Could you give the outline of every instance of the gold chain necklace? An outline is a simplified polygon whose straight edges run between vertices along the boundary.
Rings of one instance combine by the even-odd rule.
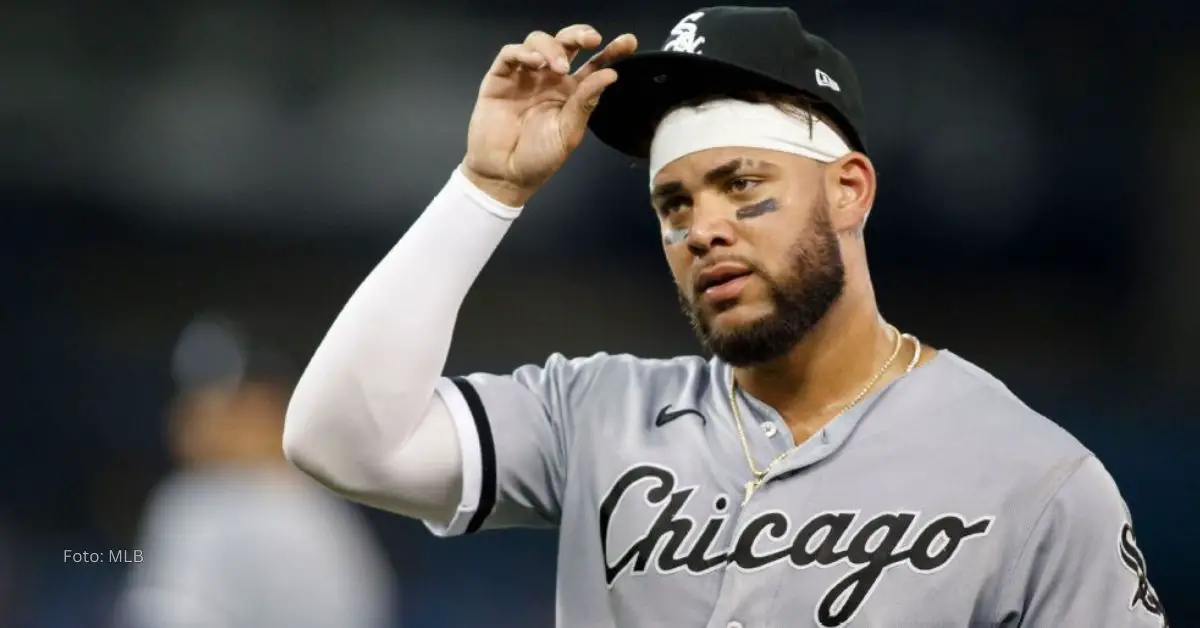
[[[736,392],[738,387],[735,378],[730,374],[731,383],[729,393],[729,399],[739,437],[748,465],[753,477],[746,483],[743,504],[747,503],[756,490],[761,486],[772,469],[802,445],[801,443],[789,449],[770,461],[768,465],[760,471],[755,466],[739,409]],[[917,338],[909,334],[903,334],[893,326],[889,326],[896,338],[892,353],[883,365],[866,384],[854,399],[838,412],[831,421],[839,417],[862,401],[891,366],[900,352],[904,339],[910,340],[914,346],[914,353],[904,373],[909,374],[915,367],[920,358],[922,351],[921,344]]]

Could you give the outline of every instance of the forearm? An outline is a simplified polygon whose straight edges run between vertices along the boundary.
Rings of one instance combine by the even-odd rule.
[[[459,308],[474,281],[504,236],[519,211],[492,200],[457,171],[425,211],[355,291],[329,329],[299,381],[288,410],[284,434],[284,450],[295,465],[325,485],[355,498],[376,503],[381,496],[398,504],[395,509],[424,511],[431,501],[453,501],[460,454],[453,438],[445,433],[453,430],[440,401],[434,400],[435,386],[442,374]],[[388,477],[423,473],[437,477]],[[421,425],[432,418],[438,425]]]

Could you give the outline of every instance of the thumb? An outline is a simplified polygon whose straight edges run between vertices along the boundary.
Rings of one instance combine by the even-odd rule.
[[[562,132],[571,147],[577,146],[581,141],[586,131],[588,119],[594,110],[603,91],[617,80],[617,73],[611,69],[603,69],[588,76],[580,82],[575,91],[563,105],[562,114]]]

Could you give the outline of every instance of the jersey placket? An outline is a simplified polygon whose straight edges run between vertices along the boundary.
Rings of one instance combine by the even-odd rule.
[[[766,533],[758,533],[753,553],[762,554],[787,546],[792,540],[786,535],[795,533],[799,525],[815,513],[805,504],[814,487],[804,480],[806,469],[822,461],[840,448],[882,395],[877,393],[835,419],[807,440],[797,446],[785,421],[775,409],[740,389],[737,396],[746,439],[754,467],[762,471],[778,456],[786,454],[785,458],[770,468],[764,482],[738,511],[736,525],[728,547],[732,558],[723,571],[720,592],[706,628],[749,628],[766,625],[778,605],[780,590],[792,579],[769,566],[746,569],[739,566],[735,554],[740,554],[738,544],[746,528],[765,516],[783,516],[789,524],[784,538],[771,539]],[[748,465],[744,471],[747,482],[753,477]]]
[[[780,455],[786,454],[785,458],[770,468],[763,484],[755,493],[769,490],[770,486],[782,478],[790,477],[805,468],[818,462],[837,450],[849,435],[869,404],[860,404],[823,428],[798,446],[792,437],[791,431],[782,417],[774,408],[741,391],[739,395],[746,434],[755,467],[762,471]]]
[[[772,408],[742,392],[738,397],[748,446],[756,467],[761,470],[779,455],[788,454],[786,458],[772,467],[766,481],[739,511],[728,551],[735,552],[743,529],[769,511],[782,512],[791,517],[802,511],[806,495],[811,488],[799,481],[788,482],[800,469],[821,459],[834,449],[815,437],[797,448],[782,417]],[[706,628],[748,628],[765,625],[781,586],[788,580],[770,568],[745,570],[731,560],[723,572],[720,593]],[[763,492],[785,490],[787,495],[768,498]],[[745,471],[747,481],[753,477],[748,466]],[[808,461],[798,465],[797,460]]]

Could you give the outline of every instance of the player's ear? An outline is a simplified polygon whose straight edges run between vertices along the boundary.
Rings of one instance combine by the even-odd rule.
[[[876,191],[876,172],[870,160],[863,153],[853,152],[825,167],[825,187],[832,225],[836,232],[858,232],[874,204]]]

